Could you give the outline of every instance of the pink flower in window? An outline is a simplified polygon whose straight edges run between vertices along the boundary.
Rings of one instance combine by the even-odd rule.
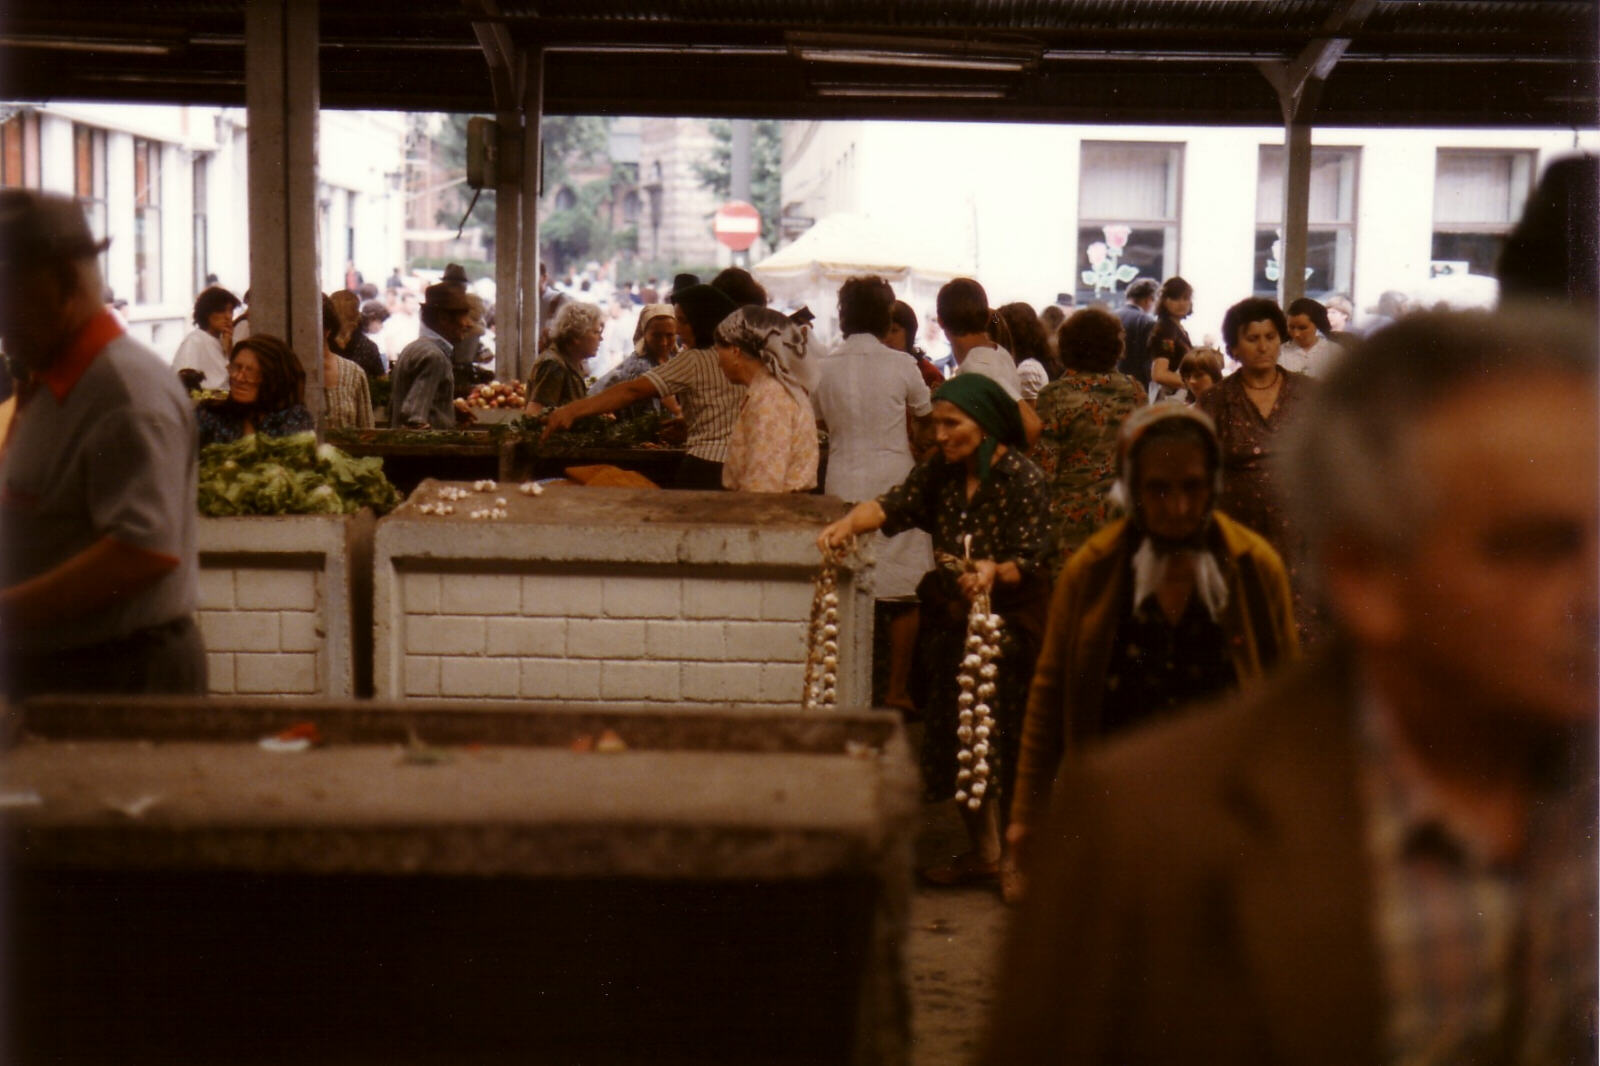
[[[1103,242],[1095,242],[1087,247],[1087,256],[1091,265],[1097,267],[1105,260],[1107,252],[1107,245]]]
[[[1131,235],[1131,226],[1117,224],[1105,226],[1103,232],[1110,247],[1119,251],[1125,247]]]

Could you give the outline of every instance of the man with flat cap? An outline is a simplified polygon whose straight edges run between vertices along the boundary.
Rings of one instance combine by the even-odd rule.
[[[197,599],[196,503],[197,437],[191,405],[166,360],[128,336],[102,302],[103,284],[96,258],[109,242],[94,240],[76,203],[63,196],[9,188],[0,193],[0,339],[9,358],[23,370],[18,407],[0,454],[0,686],[9,700],[62,691],[204,693],[205,653],[193,616]]]
[[[425,289],[418,338],[401,350],[392,373],[392,399],[393,421],[397,427],[428,429],[451,429],[456,423],[453,401],[452,353],[465,332],[471,305],[459,285],[441,282]]]

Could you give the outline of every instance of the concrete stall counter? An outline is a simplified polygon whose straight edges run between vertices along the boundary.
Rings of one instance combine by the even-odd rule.
[[[448,486],[428,480],[377,527],[375,549],[375,688],[379,698],[439,698],[480,701],[553,700],[583,704],[619,700],[667,703],[683,709],[734,704],[796,707],[801,702],[813,582],[822,563],[814,541],[822,525],[845,512],[846,504],[827,496],[664,491],[552,485],[539,497],[521,495],[511,483],[454,502],[455,513],[443,517],[420,512]],[[856,559],[840,573],[838,706],[870,704],[872,603],[863,580],[868,564]],[[495,506],[496,499],[505,499],[505,520],[472,519],[470,512]]]
[[[197,536],[200,559],[198,622],[206,645],[210,692],[215,695],[276,695],[346,697],[370,691],[370,574],[373,515],[368,510],[354,516],[256,516],[200,519]]]
[[[887,713],[571,706],[475,709],[436,703],[147,699],[42,699],[6,713],[0,812],[8,857],[5,1062],[431,1063],[904,1063],[908,1052],[903,962],[917,778],[898,717]],[[314,724],[322,743],[299,752],[270,751],[259,741]]]

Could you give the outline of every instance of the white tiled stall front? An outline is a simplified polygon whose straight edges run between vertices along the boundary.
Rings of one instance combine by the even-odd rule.
[[[423,515],[419,505],[437,500],[442,484],[429,481],[377,528],[375,556],[375,683],[377,697],[489,700],[557,700],[568,703],[654,702],[696,707],[736,704],[795,706],[801,701],[813,583],[821,562],[814,540],[821,526],[845,510],[831,497],[674,492],[556,485],[538,497],[522,496],[510,484],[456,501],[454,515]],[[866,706],[870,700],[872,604],[853,569],[840,573],[839,706]],[[470,512],[494,507],[497,498],[506,499],[504,520],[473,519]]]
[[[207,651],[209,687],[211,694],[352,696],[357,693],[352,606],[362,595],[352,596],[352,546],[365,536],[370,546],[371,515],[201,518],[197,532],[200,560],[198,620]]]

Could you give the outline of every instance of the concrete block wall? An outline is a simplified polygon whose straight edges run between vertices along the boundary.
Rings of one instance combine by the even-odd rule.
[[[802,698],[806,631],[819,559],[814,543],[817,529],[845,506],[826,497],[767,497],[591,488],[553,488],[542,497],[509,499],[510,520],[488,523],[464,518],[470,499],[448,518],[422,517],[414,508],[437,492],[437,483],[425,482],[409,503],[378,524],[375,552],[375,684],[378,697],[581,703],[662,703],[688,707],[747,705],[798,707]],[[870,701],[871,603],[853,571],[841,574],[840,706],[864,706]],[[696,505],[715,503],[714,516]]]
[[[353,519],[341,516],[254,516],[230,518],[201,518],[198,533],[200,568],[198,620],[207,650],[210,693],[218,695],[278,695],[348,697],[356,694],[352,633],[351,546]]]

